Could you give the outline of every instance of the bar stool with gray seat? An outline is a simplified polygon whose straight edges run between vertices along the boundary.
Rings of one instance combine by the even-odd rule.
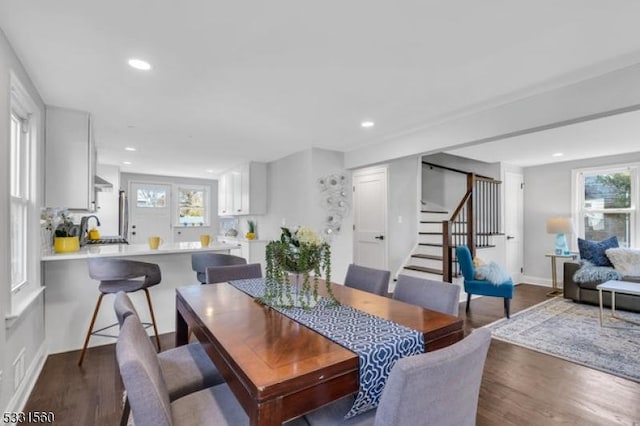
[[[372,293],[383,296],[387,296],[390,276],[390,271],[382,270],[351,264],[350,264],[345,278],[344,285],[348,287]]]
[[[197,274],[197,278],[200,283],[203,284],[207,283],[206,278],[206,271],[207,267],[222,266],[239,265],[248,264],[245,258],[229,254],[206,252],[204,253],[196,253],[192,254],[192,268]]]
[[[158,353],[158,359],[163,378],[164,378],[171,401],[212,386],[224,383],[224,380],[200,343],[194,342]],[[139,319],[136,309],[127,294],[123,292],[117,292],[114,304],[114,309],[121,328],[126,318],[132,315]],[[121,420],[121,425],[127,425],[130,405],[127,397],[124,407]]]
[[[118,337],[112,335],[102,334],[103,331],[117,325],[117,323],[97,330],[93,330],[104,294],[114,294],[120,291],[128,293],[143,290],[146,296],[152,323],[144,325],[153,327],[158,350],[160,350],[160,342],[154,313],[148,288],[161,283],[161,273],[158,264],[112,258],[88,258],[89,274],[91,278],[100,281],[99,288],[100,293],[83,346],[78,364],[81,367],[92,334],[107,337]]]
[[[257,263],[251,264],[223,266],[206,267],[206,283],[211,284],[243,279],[262,278],[261,264]]]

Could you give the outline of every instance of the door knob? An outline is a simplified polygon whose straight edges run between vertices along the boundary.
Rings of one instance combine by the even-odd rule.
[[[382,235],[380,235],[373,238],[380,240],[384,240],[384,236]]]
[[[513,239],[516,237],[508,235],[507,235],[506,239],[508,240]]]

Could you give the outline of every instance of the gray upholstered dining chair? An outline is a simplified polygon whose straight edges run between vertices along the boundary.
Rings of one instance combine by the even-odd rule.
[[[198,281],[203,284],[207,283],[206,278],[206,267],[236,265],[242,265],[247,263],[245,258],[229,254],[206,252],[204,253],[196,253],[192,254],[192,269],[196,272]]]
[[[90,324],[79,359],[78,365],[81,366],[86,353],[86,350],[92,335],[98,335],[106,337],[118,337],[101,333],[105,330],[118,324],[113,324],[98,330],[93,330],[104,294],[114,294],[120,291],[128,293],[143,290],[145,293],[151,318],[151,323],[153,327],[158,351],[160,350],[160,343],[152,304],[148,288],[161,283],[161,271],[157,264],[114,258],[94,258],[90,257],[87,259],[90,278],[100,281],[98,288],[100,293]]]
[[[309,413],[305,417],[311,426],[324,425],[330,426],[340,425],[413,426],[417,425],[450,426],[475,425],[479,393],[485,361],[491,339],[491,332],[486,329],[477,329],[466,338],[446,348],[398,360],[392,369],[382,394],[378,408],[345,420],[344,416],[349,410],[353,401],[352,396],[340,399],[334,403]]]
[[[116,346],[116,355],[121,375],[130,403],[135,426],[197,426],[201,425],[232,426],[249,425],[249,418],[227,385],[222,384],[195,392],[178,399],[171,401],[158,358],[151,344],[139,344],[149,338],[135,315],[130,315],[125,318]],[[308,424],[302,418],[298,418],[284,424],[288,426],[300,426]]]
[[[126,390],[134,421],[136,426],[206,425],[204,424],[227,425],[249,425],[248,417],[227,386],[223,384],[195,392],[181,398],[171,401],[167,385],[157,355],[150,344],[140,344],[148,339],[146,332],[135,315],[130,315],[125,318],[116,346],[116,354],[121,376]]]
[[[350,264],[345,278],[344,285],[348,287],[353,288],[387,297],[390,275],[390,271],[382,270],[351,264]]]
[[[194,342],[158,353],[158,357],[163,377],[166,383],[170,399],[174,400],[193,392],[225,382],[199,342]],[[120,292],[116,294],[114,309],[121,327],[128,316],[139,318],[130,298],[124,292]]]
[[[232,280],[259,278],[263,277],[260,263],[254,263],[252,264],[207,267],[206,272],[206,283],[209,284],[225,282]]]
[[[421,278],[404,275],[399,275],[393,294],[393,299],[420,306],[424,308],[456,316],[458,316],[459,307],[460,287],[456,284],[434,281]]]

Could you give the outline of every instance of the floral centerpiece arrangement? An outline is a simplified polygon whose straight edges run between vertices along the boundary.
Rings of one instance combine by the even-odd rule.
[[[337,302],[332,292],[330,283],[331,265],[331,254],[329,244],[323,241],[315,231],[303,226],[299,226],[292,232],[289,228],[283,227],[280,239],[268,243],[266,247],[266,259],[267,265],[265,294],[262,301],[266,304],[285,307],[299,306],[307,309],[314,306],[318,300],[318,291],[319,281],[323,273],[326,284],[327,292],[332,301]]]

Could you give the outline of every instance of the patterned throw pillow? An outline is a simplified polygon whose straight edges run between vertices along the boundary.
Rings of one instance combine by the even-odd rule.
[[[616,236],[613,236],[605,240],[599,242],[586,240],[578,238],[578,244],[580,256],[581,259],[590,261],[594,266],[606,266],[611,267],[613,266],[609,259],[606,255],[605,251],[610,248],[615,248],[619,247],[618,241]]]

